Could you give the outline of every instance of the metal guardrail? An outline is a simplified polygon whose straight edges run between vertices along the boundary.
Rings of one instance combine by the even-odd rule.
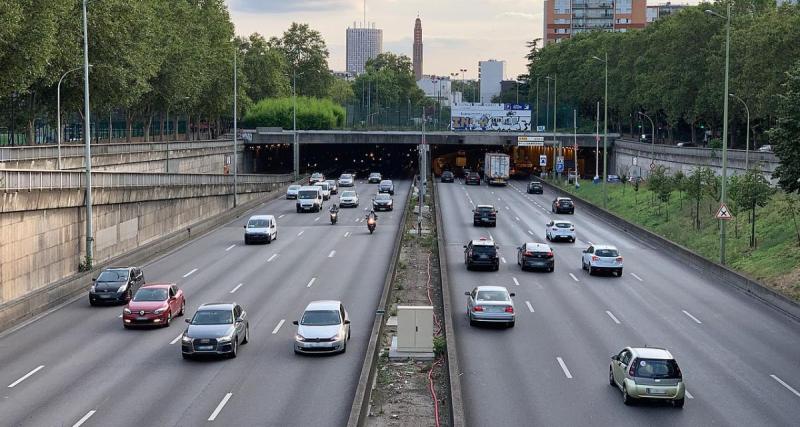
[[[232,140],[202,140],[199,141],[140,142],[136,143],[93,143],[91,147],[93,155],[103,155],[173,150],[198,149],[214,147],[227,147],[232,145]],[[58,157],[58,147],[54,145],[40,146],[0,147],[0,161],[19,160],[54,159]],[[84,144],[61,144],[61,157],[76,157],[84,155]]]
[[[92,172],[92,188],[124,188],[170,186],[232,185],[234,175],[194,174],[138,173],[128,172]],[[81,171],[8,170],[0,170],[0,190],[7,191],[21,191],[67,189],[85,188],[85,172]],[[293,178],[292,174],[256,175],[238,175],[238,184],[267,184],[291,182]]]
[[[628,150],[641,152],[647,154],[655,152],[656,155],[681,156],[698,158],[721,157],[722,150],[699,147],[680,147],[669,145],[638,142],[629,140],[617,139],[615,142],[615,149],[620,150]],[[780,161],[774,153],[762,152],[750,149],[749,156],[750,161],[772,163],[779,163]],[[728,156],[729,160],[745,160],[745,150],[737,149],[728,149]],[[716,153],[712,156],[712,152]]]

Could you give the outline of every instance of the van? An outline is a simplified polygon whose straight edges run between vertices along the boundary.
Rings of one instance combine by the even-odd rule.
[[[296,204],[296,210],[298,213],[303,212],[318,212],[322,209],[323,201],[323,196],[322,189],[318,184],[313,186],[304,186],[299,189],[298,194],[298,198]]]
[[[332,192],[330,188],[330,184],[329,184],[325,181],[314,183],[313,186],[317,186],[321,188],[322,192],[323,200],[329,200]]]
[[[277,226],[275,217],[272,215],[254,215],[256,216],[251,216],[244,228],[245,228],[244,241],[245,245],[255,242],[265,242],[268,244],[277,238]]]

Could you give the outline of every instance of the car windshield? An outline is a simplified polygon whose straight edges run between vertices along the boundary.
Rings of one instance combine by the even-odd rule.
[[[351,175],[349,174],[344,174],[340,176],[340,179],[351,179]]]
[[[376,196],[376,200],[380,200],[384,201],[387,200],[391,200],[391,196],[387,194],[383,193],[384,194],[379,194]]]
[[[651,359],[636,359],[635,364],[636,369],[634,377],[653,378],[680,378],[679,369],[675,360]]]
[[[453,175],[453,173],[449,171],[445,171],[443,174],[443,176],[445,176],[449,177]]]
[[[196,312],[196,313],[191,322],[194,325],[210,325],[233,324],[233,319],[232,312],[229,310],[203,310]]]
[[[385,181],[381,181],[380,185],[383,186],[388,186],[392,185],[392,182],[387,180],[383,180]]]
[[[598,249],[595,251],[595,255],[601,257],[617,257],[619,252],[615,249]]]
[[[476,300],[487,301],[508,301],[509,299],[508,294],[503,291],[478,291],[477,293]]]
[[[320,187],[321,187],[323,191],[325,191],[329,190],[329,184],[326,182],[321,182],[316,185]]]
[[[302,186],[298,185],[292,185],[288,187],[289,192],[290,191],[297,191]]]
[[[491,207],[478,207],[477,210],[478,212],[483,213],[491,213],[494,209]]]
[[[497,251],[496,250],[494,246],[486,245],[487,246],[481,245],[477,245],[473,246],[473,248],[474,253],[483,254],[493,254]]]
[[[299,199],[312,199],[316,198],[318,194],[317,191],[307,190],[303,191],[300,191],[298,195]]]
[[[342,193],[341,197],[345,198],[348,197],[355,197],[356,195],[357,194],[353,191],[346,191]]]
[[[370,178],[375,178],[380,177],[380,174],[378,173],[371,173],[370,176]]]
[[[127,269],[121,269],[119,270],[107,270],[102,272],[98,277],[97,282],[118,282],[127,280],[129,273]]]
[[[311,310],[304,313],[300,324],[307,326],[327,326],[340,324],[340,315],[338,310]]]
[[[269,223],[269,221],[265,219],[253,219],[255,220],[250,220],[248,223],[248,228],[264,228],[268,227]]]
[[[315,173],[310,177],[315,178],[322,178],[322,174],[318,173]]]
[[[133,299],[135,301],[164,301],[168,298],[168,293],[167,289],[159,288],[143,288],[137,291]]]
[[[562,223],[555,223],[556,227],[561,228],[568,228],[572,227],[572,224],[570,223],[560,222]]]

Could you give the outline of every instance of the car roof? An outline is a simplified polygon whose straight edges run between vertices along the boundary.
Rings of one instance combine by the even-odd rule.
[[[551,251],[551,249],[549,245],[544,243],[530,242],[526,242],[528,243],[525,243],[526,248],[537,249]]]
[[[561,223],[562,224],[568,224],[572,225],[573,224],[572,222],[568,220],[552,219],[551,221],[557,224]]]
[[[608,249],[617,250],[617,248],[615,246],[611,245],[600,244],[596,244],[592,246],[596,249]]]
[[[149,283],[144,285],[143,285],[139,288],[141,289],[148,288],[167,289],[173,285],[177,285],[174,283]]]
[[[475,246],[494,246],[494,241],[490,239],[476,239],[471,241],[474,247]]]
[[[382,175],[378,172],[372,172],[371,171],[370,176]]]
[[[660,359],[667,360],[674,359],[671,353],[667,350],[662,348],[654,347],[633,347],[630,348],[635,355],[637,357],[653,359]]]
[[[224,303],[218,302],[216,303],[209,303],[203,304],[198,307],[197,311],[210,310],[232,310],[236,303]]]
[[[476,290],[479,291],[503,291],[508,292],[507,288],[502,286],[501,286],[480,285],[482,286],[476,286]]]
[[[312,173],[312,176],[322,176],[324,175],[320,172],[316,172]]]
[[[484,204],[480,204],[475,207],[477,208],[494,208],[493,205]]]
[[[299,189],[302,191],[306,191],[308,190],[315,191],[319,190],[322,188],[318,185],[312,185],[308,186],[303,186]]]
[[[110,270],[121,270],[123,269],[128,270],[134,268],[133,266],[110,266],[105,268],[104,267],[103,271]]]
[[[381,184],[391,184],[392,182],[393,181],[386,179],[388,180],[383,180],[382,179]]]
[[[272,215],[254,215],[249,218],[250,220],[257,219],[274,219],[274,216]]]
[[[571,200],[569,201],[573,200],[569,197],[557,197],[556,199],[557,201],[566,200]]]
[[[317,301],[313,301],[309,303],[306,307],[305,311],[316,310],[338,310],[341,302],[337,300],[319,300]]]

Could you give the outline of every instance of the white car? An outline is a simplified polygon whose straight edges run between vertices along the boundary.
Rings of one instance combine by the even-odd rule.
[[[312,185],[320,187],[323,198],[323,200],[329,200],[331,196],[331,192],[330,187],[328,183],[324,181],[320,181]]]
[[[331,180],[327,180],[324,182],[328,183],[331,195],[335,195],[338,194],[338,185],[336,180],[330,179]]]
[[[773,152],[773,149],[771,145],[764,145],[760,147],[759,147],[757,151],[762,152]]]
[[[552,220],[546,224],[546,239],[549,241],[554,241],[560,239],[568,240],[571,242],[575,242],[576,238],[575,227],[570,221],[556,220]]]
[[[301,185],[290,185],[287,189],[286,195],[286,199],[297,199],[297,196],[299,191],[301,187]]]
[[[350,187],[354,186],[354,179],[355,179],[353,175],[348,173],[347,173],[340,175],[340,176],[338,180],[338,185],[341,187]]]
[[[359,199],[356,192],[351,190],[343,191],[339,198],[339,207],[358,207],[359,203]]]
[[[621,277],[623,270],[623,259],[616,247],[609,245],[593,245],[582,252],[582,269],[587,270],[590,275],[600,271],[608,271],[614,273]]]
[[[350,338],[350,320],[347,312],[340,301],[326,300],[328,301],[314,301],[308,304],[300,320],[292,323],[297,326],[294,347],[295,354],[308,353],[342,353],[346,351],[347,342]]]
[[[247,223],[244,227],[245,231],[244,236],[244,242],[246,246],[254,242],[265,242],[269,244],[278,237],[277,223],[275,217],[272,215],[254,215],[256,216],[251,216]]]

